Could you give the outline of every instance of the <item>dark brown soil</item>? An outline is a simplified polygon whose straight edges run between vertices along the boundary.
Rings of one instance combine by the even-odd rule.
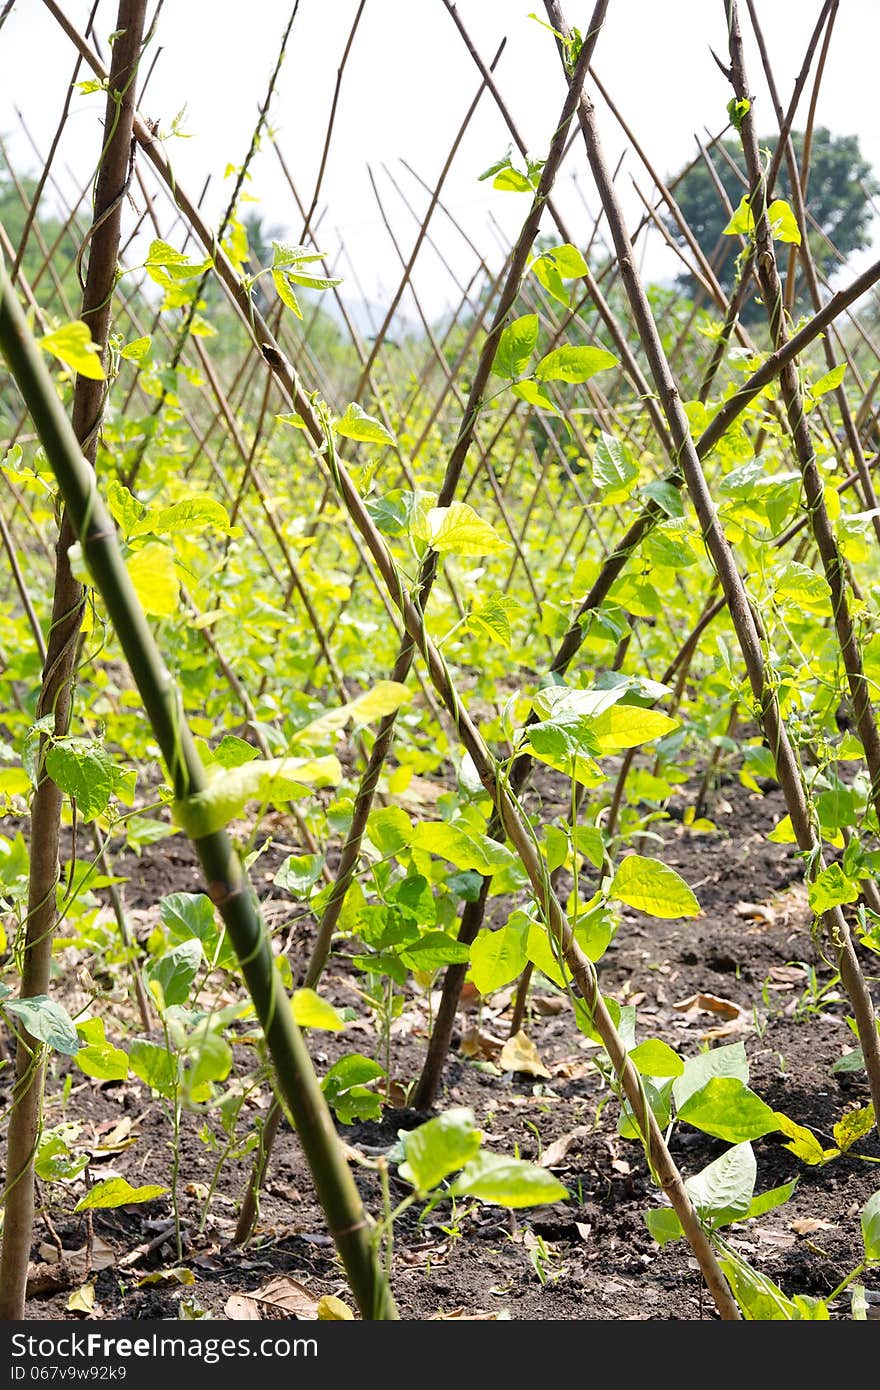
[[[502,1315],[517,1319],[701,1319],[715,1316],[686,1244],[658,1248],[647,1232],[643,1213],[656,1202],[640,1147],[616,1136],[616,1109],[567,1010],[539,986],[527,1027],[550,1077],[503,1074],[493,1064],[461,1055],[461,1039],[477,1025],[477,1000],[462,1010],[440,1106],[471,1105],[491,1147],[537,1159],[554,1140],[580,1130],[556,1171],[571,1195],[556,1206],[511,1215],[468,1203],[438,1208],[422,1222],[415,1207],[397,1223],[393,1283],[403,1318]],[[676,819],[664,823],[658,853],[692,884],[705,911],[695,921],[663,922],[629,911],[601,967],[604,990],[638,1006],[640,1037],[659,1035],[687,1056],[714,1042],[744,1041],[751,1065],[751,1084],[768,1103],[817,1131],[827,1145],[843,1111],[868,1100],[863,1072],[833,1075],[830,1066],[854,1044],[845,1003],[810,934],[800,862],[789,847],[767,843],[765,835],[783,812],[778,792],[759,797],[734,784],[724,787],[713,811],[719,833],[694,836]],[[184,1265],[196,1277],[193,1285],[137,1284],[147,1273],[177,1266],[168,1199],[94,1215],[93,1232],[110,1250],[96,1280],[96,1316],[130,1318],[178,1317],[182,1298],[222,1318],[228,1300],[285,1273],[315,1292],[345,1295],[345,1285],[293,1133],[282,1131],[265,1190],[257,1234],[245,1250],[230,1245],[234,1218],[249,1170],[250,1158],[225,1163],[204,1231],[199,1232],[200,1191],[209,1183],[215,1158],[197,1134],[206,1116],[185,1115],[181,1164]],[[790,1203],[731,1231],[731,1240],[751,1263],[792,1293],[827,1295],[860,1259],[859,1209],[878,1186],[877,1165],[849,1156],[809,1169],[787,1152],[778,1133],[757,1141],[758,1191],[800,1178]],[[81,1121],[86,1138],[128,1116],[138,1142],[103,1162],[135,1183],[168,1183],[171,1129],[160,1104],[136,1082],[98,1085],[75,1073],[65,1115]],[[148,913],[162,893],[197,887],[198,875],[188,845],[175,837],[124,861],[127,904]],[[69,1214],[81,1189],[54,1185],[40,1192],[51,1220],[38,1221],[34,1272],[45,1280],[47,1242],[80,1251],[90,1238],[86,1219]],[[413,995],[395,1025],[391,1048],[395,1098],[419,1074],[425,1041],[424,1001]],[[385,1150],[425,1116],[389,1107],[382,1123],[340,1127],[346,1143],[370,1157]],[[311,1035],[318,1070],[345,1051],[376,1052],[380,1041],[362,1009],[344,1035]],[[687,1177],[723,1151],[725,1145],[683,1125],[673,1133],[672,1150]],[[332,961],[324,991],[340,1005],[359,1003],[351,985],[363,979],[342,958]],[[70,1287],[30,1298],[27,1314],[34,1319],[66,1316]],[[508,1035],[509,999],[484,1005],[480,1027],[499,1040]],[[679,1004],[698,993],[727,999],[740,1009],[737,1019]],[[368,1207],[377,1209],[380,1197],[374,1174],[357,1170]],[[49,1121],[58,1123],[62,1070],[50,1079]],[[863,1154],[880,1159],[875,1136],[855,1146]],[[293,950],[307,950],[308,923],[302,922]],[[269,851],[261,883],[283,856]],[[125,1258],[152,1241],[153,1248],[126,1265]],[[102,1162],[91,1164],[92,1180],[101,1176]],[[397,1200],[407,1190],[394,1180]],[[836,1309],[848,1316],[848,1297]]]

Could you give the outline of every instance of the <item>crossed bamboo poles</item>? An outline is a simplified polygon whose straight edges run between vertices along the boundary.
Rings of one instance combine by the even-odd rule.
[[[375,562],[380,569],[381,573],[385,573],[381,569],[380,563],[375,555],[374,551],[374,558]],[[342,481],[342,490],[345,494],[345,485]],[[388,575],[385,574],[384,577],[388,579]],[[370,546],[370,549],[373,549],[373,546]],[[343,474],[341,474],[341,478],[343,478]],[[656,517],[652,519],[656,521]],[[631,553],[630,551],[626,553]],[[641,519],[644,520],[644,518]],[[766,378],[769,379],[771,378]]]

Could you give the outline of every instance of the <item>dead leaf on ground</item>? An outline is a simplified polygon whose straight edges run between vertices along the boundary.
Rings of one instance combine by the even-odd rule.
[[[575,1227],[581,1239],[586,1243],[591,1237],[592,1227],[590,1223],[575,1222]]]
[[[551,1073],[542,1060],[535,1045],[523,1030],[505,1041],[500,1054],[499,1064],[503,1070],[536,1077],[551,1078]]]
[[[756,903],[745,901],[739,901],[733,910],[738,917],[747,919],[763,921],[769,925],[775,924],[777,912],[769,903]]]
[[[738,1018],[742,1011],[740,1006],[731,1000],[705,992],[698,992],[685,999],[673,1003],[672,1007],[677,1011],[687,1013],[692,1011],[714,1013],[730,1019]]]
[[[293,1318],[297,1320],[317,1320],[320,1298],[302,1284],[287,1276],[279,1276],[269,1280],[258,1289],[243,1295],[232,1295],[225,1306],[226,1316],[240,1320],[254,1320],[254,1314],[244,1306],[240,1312],[230,1312],[229,1307],[232,1302],[237,1309],[241,1305],[254,1304],[257,1318]]]
[[[535,1012],[542,1016],[555,1016],[561,1014],[568,1006],[566,998],[561,995],[536,995],[531,998],[531,1005]]]
[[[800,1236],[806,1236],[821,1230],[831,1230],[836,1229],[835,1223],[830,1222],[817,1218],[801,1218],[791,1221],[790,1225],[790,1229]]]
[[[91,1264],[93,1271],[98,1272],[111,1267],[116,1263],[116,1254],[113,1248],[106,1242],[96,1235],[92,1239]]]
[[[787,1232],[759,1227],[755,1233],[761,1243],[781,1249],[787,1249],[793,1247],[795,1243],[795,1236]]]
[[[228,1298],[224,1307],[225,1318],[232,1320],[261,1320],[261,1313],[258,1304],[252,1299],[243,1295],[233,1294]]]
[[[553,1077],[568,1080],[581,1079],[595,1069],[593,1063],[579,1058],[564,1058],[552,1064],[551,1069]]]
[[[545,1168],[562,1167],[569,1152],[574,1145],[590,1133],[589,1126],[581,1125],[557,1139],[545,1148],[539,1161],[539,1166]]]
[[[495,1060],[501,1055],[504,1045],[503,1040],[496,1037],[486,1031],[475,1026],[467,1029],[463,1034],[459,1046],[459,1052],[464,1056],[470,1059]]]
[[[750,1026],[748,1019],[744,1014],[723,1025],[702,1031],[699,1035],[699,1041],[715,1041],[731,1037],[748,1030]]]

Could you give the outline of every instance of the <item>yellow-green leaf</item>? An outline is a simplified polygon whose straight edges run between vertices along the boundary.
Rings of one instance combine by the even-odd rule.
[[[118,1177],[97,1183],[75,1206],[74,1211],[115,1208],[125,1205],[142,1203],[153,1200],[165,1194],[169,1189],[160,1186],[150,1185],[134,1188],[124,1178]]]
[[[342,706],[323,715],[297,731],[294,741],[310,745],[324,740],[334,731],[342,728],[350,721],[356,724],[366,724],[395,712],[401,705],[411,700],[411,692],[401,683],[388,680],[379,680],[368,690]]]
[[[638,746],[663,737],[679,726],[679,721],[658,710],[617,703],[597,716],[590,724],[591,731],[598,739],[600,752],[604,754]]]
[[[130,556],[126,562],[128,573],[144,610],[149,616],[164,617],[173,615],[178,610],[180,590],[173,554],[169,547],[159,542],[151,542]]]
[[[339,435],[359,442],[372,443],[393,447],[397,444],[395,438],[380,421],[369,415],[356,403],[350,403],[342,417],[335,421],[334,430]]]
[[[626,857],[619,866],[609,890],[609,895],[640,911],[659,918],[670,920],[700,915],[700,906],[692,891],[676,871],[658,860],[633,854]]]
[[[249,802],[283,803],[301,795],[304,788],[311,786],[337,786],[342,779],[342,769],[338,759],[332,755],[310,759],[291,757],[265,760],[257,759],[240,766],[216,771],[208,787],[203,791],[174,804],[174,815],[179,825],[193,839],[203,838],[224,827],[239,816]]]
[[[105,376],[101,360],[101,348],[92,340],[88,326],[78,319],[38,339],[40,347],[83,376],[95,380],[103,380]]]
[[[795,245],[801,245],[801,233],[791,206],[784,200],[778,199],[771,202],[768,211],[768,215],[774,240]]]
[[[426,519],[428,541],[431,547],[438,552],[466,556],[478,556],[502,553],[508,548],[508,543],[497,533],[492,525],[484,520],[466,503],[454,502],[448,507],[434,507],[428,513]]]
[[[292,998],[292,1006],[295,1020],[299,1027],[319,1029],[325,1031],[338,1032],[344,1029],[344,1021],[334,1006],[319,996],[312,988],[297,989]]]

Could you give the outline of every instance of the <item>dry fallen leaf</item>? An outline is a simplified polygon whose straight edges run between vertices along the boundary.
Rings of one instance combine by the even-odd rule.
[[[503,1040],[477,1027],[470,1027],[463,1033],[459,1047],[460,1054],[470,1059],[496,1060],[502,1052],[504,1045]]]
[[[224,1307],[225,1317],[231,1320],[261,1320],[261,1315],[259,1306],[253,1299],[243,1295],[233,1294],[228,1298]]]
[[[531,1005],[535,1012],[542,1016],[555,1016],[561,1014],[569,1005],[564,995],[534,995],[531,999]]]
[[[116,1261],[116,1254],[112,1247],[97,1235],[93,1237],[91,1253],[91,1264],[93,1271],[99,1272],[114,1265]]]
[[[318,1316],[319,1297],[303,1285],[288,1276],[279,1276],[269,1280],[258,1289],[247,1293],[246,1298],[258,1305],[261,1317],[285,1316],[301,1320],[315,1320]]]
[[[522,1030],[506,1041],[500,1052],[499,1065],[504,1070],[535,1077],[550,1078],[552,1074],[543,1063],[535,1045]]]
[[[802,1218],[791,1221],[790,1225],[790,1229],[800,1236],[805,1236],[821,1230],[831,1230],[836,1229],[835,1223],[828,1222],[824,1220],[816,1218]]]
[[[739,1005],[728,999],[705,992],[698,992],[683,1000],[673,1003],[672,1007],[677,1011],[681,1012],[700,1011],[714,1013],[732,1019],[739,1017],[742,1011]]]
[[[739,901],[733,910],[738,917],[755,920],[760,920],[772,925],[776,920],[776,910],[767,903],[754,903],[746,901]]]
[[[590,1239],[592,1227],[590,1223],[574,1222],[575,1226],[581,1239],[586,1242]]]
[[[539,1161],[539,1166],[545,1168],[561,1167],[570,1149],[581,1139],[587,1135],[590,1131],[588,1126],[579,1126],[557,1139],[545,1148]]]

